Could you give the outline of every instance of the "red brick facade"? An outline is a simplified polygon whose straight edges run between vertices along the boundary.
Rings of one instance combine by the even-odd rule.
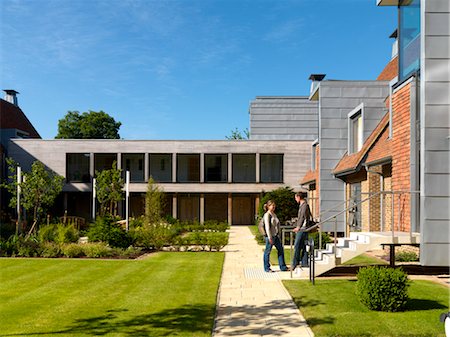
[[[406,84],[393,94],[392,101],[393,108],[392,158],[392,187],[393,191],[409,191],[411,186],[410,183],[410,148],[411,138],[410,121],[411,103],[410,99],[411,95],[411,84]],[[395,230],[409,231],[411,220],[410,197],[408,193],[399,195],[394,195],[394,222]]]

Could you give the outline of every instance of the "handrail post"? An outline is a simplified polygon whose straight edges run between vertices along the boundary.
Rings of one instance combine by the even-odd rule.
[[[319,243],[318,249],[320,249],[318,250],[322,249],[322,235],[321,226],[318,226],[318,233],[319,239],[318,237]]]
[[[394,194],[392,190],[391,192],[391,205],[392,203],[391,210],[391,222],[392,240],[392,244],[394,241],[394,236],[395,238],[394,231],[394,199]]]
[[[399,233],[401,230],[401,193],[399,193],[398,200],[398,229],[397,227]]]

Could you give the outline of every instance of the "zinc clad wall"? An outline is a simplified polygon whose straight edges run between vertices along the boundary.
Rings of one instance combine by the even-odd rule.
[[[421,205],[420,222],[422,236],[421,241],[421,265],[433,265],[450,266],[450,260],[450,169],[449,140],[450,132],[450,1],[421,0],[421,100],[420,104],[421,112],[421,125],[420,129],[421,145]]]
[[[258,97],[250,103],[250,140],[301,140],[312,141],[317,139],[318,131],[318,117],[317,102],[309,101],[307,97]]]
[[[320,209],[321,213],[328,211],[322,218],[323,220],[344,209],[345,194],[344,183],[340,180],[335,178],[332,172],[343,155],[347,152],[348,142],[348,114],[362,103],[364,111],[364,142],[371,133],[386,112],[384,101],[388,95],[388,83],[384,81],[321,81],[319,89],[319,138],[321,155],[319,176],[320,184]],[[338,217],[338,231],[345,232],[344,216]],[[324,230],[329,231],[334,230],[334,220],[324,225]]]

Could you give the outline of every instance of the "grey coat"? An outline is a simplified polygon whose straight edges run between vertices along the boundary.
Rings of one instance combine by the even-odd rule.
[[[299,206],[297,222],[296,223],[296,228],[300,229],[304,229],[306,227],[305,222],[306,219],[309,220],[311,219],[311,212],[309,206],[306,201]]]

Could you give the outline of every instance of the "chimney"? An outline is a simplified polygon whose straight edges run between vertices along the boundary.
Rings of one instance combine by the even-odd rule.
[[[17,94],[20,93],[16,91],[11,89],[4,89],[5,95],[4,100],[16,106],[18,106]]]
[[[310,91],[310,95],[315,91],[320,81],[322,81],[325,77],[327,75],[323,74],[311,74],[309,78],[312,81]]]

